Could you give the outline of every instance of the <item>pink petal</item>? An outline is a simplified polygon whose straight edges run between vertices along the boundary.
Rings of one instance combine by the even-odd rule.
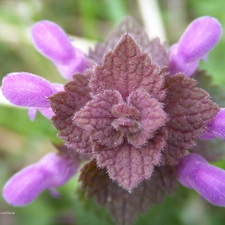
[[[182,159],[178,165],[177,170],[178,168],[178,179],[182,185],[188,188],[192,188],[196,190],[200,195],[211,203],[215,205],[221,206],[225,206],[225,171],[212,165],[208,164],[206,160],[200,156],[196,154],[190,154]]]
[[[44,109],[38,109],[42,115],[46,117],[47,118],[51,119],[55,114],[52,109],[53,108],[46,108]]]
[[[218,42],[220,38],[222,33],[222,29],[220,24],[218,20],[212,17],[206,16],[197,19],[192,22],[186,30],[178,43],[172,46],[170,50],[170,64],[168,70],[172,75],[179,72],[185,72],[186,76],[190,76],[194,73],[198,66],[200,58],[201,59],[205,60],[208,54],[215,46]]]
[[[76,50],[76,54],[72,60],[68,61],[64,64],[56,64],[58,71],[67,79],[71,80],[73,75],[76,74],[81,73],[87,68],[87,64],[84,53],[81,50],[77,49]]]
[[[78,161],[73,160],[69,160],[65,158],[63,158],[59,156],[54,152],[50,153],[45,156],[36,164],[40,165],[38,166],[48,172],[50,175],[49,185],[48,188],[54,188],[62,185],[65,183],[77,172],[79,165]]]
[[[38,76],[28,73],[22,72],[20,73],[11,73],[7,75],[7,76],[3,78],[2,87],[2,91],[4,96],[12,103],[19,106],[32,107],[39,108],[37,107],[44,108],[49,108],[50,106],[49,101],[48,103],[47,97],[48,97],[57,92],[54,86],[48,81]]]
[[[6,184],[3,189],[3,196],[7,202],[11,205],[16,206],[23,206],[33,201],[42,191],[48,187],[49,183],[48,174],[36,165],[32,165],[25,168],[14,175]]]
[[[14,175],[6,184],[3,189],[3,196],[8,203],[14,206],[23,206],[32,202],[39,195],[46,189],[51,189],[62,185],[68,181],[77,171],[79,165],[78,161],[65,159],[59,156],[55,153],[49,153],[38,162],[27,167],[23,169]]]
[[[37,23],[33,26],[32,31],[32,38],[35,46],[39,51],[43,55],[51,60],[56,63],[64,64],[69,60],[73,58],[75,53],[74,48],[71,43],[65,32],[56,24],[52,22],[43,20]]]
[[[206,139],[221,138],[224,140],[225,140],[225,108],[221,108],[220,110],[210,123],[207,126],[207,130],[201,137],[202,139]]]
[[[67,79],[72,79],[72,76],[77,73],[82,73],[87,67],[87,61],[83,52],[77,48],[74,47],[64,31],[56,24],[52,22],[48,21],[40,21],[33,26],[32,32],[32,36],[33,42],[38,51],[53,62],[57,67],[60,73]]]
[[[206,16],[199,18],[195,20],[190,24],[181,38],[178,45],[178,54],[185,57],[186,61],[188,62],[192,62],[198,60],[210,52],[215,46],[218,42],[222,34],[222,29],[221,25],[218,20],[212,17]]]

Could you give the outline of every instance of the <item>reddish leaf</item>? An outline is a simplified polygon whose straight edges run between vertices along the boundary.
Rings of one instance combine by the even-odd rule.
[[[216,115],[219,109],[217,105],[211,101],[207,92],[202,89],[196,87],[196,81],[193,79],[185,77],[183,74],[178,74],[171,77],[168,74],[165,78],[165,86],[167,89],[167,95],[165,101],[165,105],[164,110],[170,115],[170,119],[168,123],[167,122],[168,136],[167,145],[162,153],[162,164],[176,164],[180,158],[182,158],[186,154],[186,150],[191,149],[195,143],[195,139],[199,137],[204,133],[206,128],[206,124]]]
[[[138,148],[139,147],[147,143],[148,140],[154,137],[155,133],[160,127],[164,126],[167,121],[167,116],[163,109],[163,107],[161,103],[160,103],[155,99],[150,96],[147,92],[141,91],[135,91],[130,94],[128,98],[128,104],[129,104],[135,107],[140,113],[140,119],[139,119],[141,127],[140,132],[139,132],[128,134],[128,141],[134,146]]]
[[[166,142],[166,134],[164,130],[161,130],[147,145],[140,148],[136,148],[124,141],[122,144],[117,147],[107,147],[96,144],[94,146],[94,153],[96,154],[98,166],[102,167],[106,167],[109,175],[111,179],[115,180],[125,189],[130,191],[138,185],[142,181],[151,177],[154,167],[159,164],[160,160],[161,153],[161,149],[165,146]]]
[[[141,52],[135,41],[129,35],[125,35],[114,50],[106,54],[104,58],[103,66],[96,66],[94,72],[93,76],[91,77],[90,86],[94,94],[99,93],[103,90],[109,89],[110,90],[115,90],[119,91],[123,98],[126,99],[130,93],[138,89],[141,89],[151,93],[152,97],[156,98],[158,101],[162,101],[165,97],[165,93],[162,89],[163,82],[163,78],[159,69],[156,65],[152,64],[150,58],[147,54],[141,54]]]
[[[80,108],[84,106],[86,102],[90,100],[90,90],[88,84],[88,77],[81,75],[75,75],[72,81],[68,82],[65,86],[65,92],[60,92],[54,95],[49,98],[51,106],[56,115],[52,119],[53,125],[60,131],[58,135],[62,140],[66,141],[66,145],[70,148],[74,148],[83,152],[87,153],[91,152],[91,148],[89,138],[89,133],[78,127],[73,123],[73,118],[75,114]]]
[[[116,118],[112,116],[111,110],[112,106],[123,102],[121,95],[116,91],[107,90],[95,96],[93,100],[87,103],[88,104],[75,115],[75,123],[80,127],[87,130],[91,135],[92,140],[96,140],[103,145],[110,146],[115,146],[122,143],[122,138],[121,133],[116,131],[111,125],[112,121]]]
[[[170,166],[156,167],[154,172],[150,180],[146,180],[141,183],[138,187],[134,189],[132,193],[128,192],[119,186],[115,183],[109,178],[105,169],[98,169],[95,160],[92,160],[84,166],[81,170],[81,174],[79,179],[82,183],[82,189],[85,189],[87,197],[95,197],[98,203],[104,207],[108,207],[117,224],[122,225],[130,225],[135,219],[138,214],[142,214],[147,212],[150,207],[152,203],[161,203],[166,193],[172,194],[174,189],[176,185],[176,171],[174,167]]]
[[[80,127],[87,130],[91,135],[92,140],[104,145],[114,147],[122,143],[124,135],[126,137],[129,143],[138,148],[147,143],[148,140],[153,137],[156,131],[166,123],[167,117],[162,108],[162,105],[155,99],[150,96],[147,92],[141,91],[136,91],[131,93],[128,98],[127,103],[123,102],[121,95],[116,91],[107,90],[94,96],[92,101],[88,102],[86,106],[75,115],[75,123]]]
[[[149,53],[154,63],[156,63],[162,67],[167,66],[169,62],[169,58],[166,49],[163,45],[160,44],[160,40],[157,38],[150,41],[148,36],[146,32],[144,30],[134,19],[130,17],[126,17],[120,24],[116,30],[107,38],[103,44],[96,44],[95,48],[89,50],[89,57],[93,59],[96,63],[101,64],[104,54],[110,50],[113,50],[122,37],[126,34],[129,34],[137,43],[141,48],[142,49],[144,49],[146,53]]]

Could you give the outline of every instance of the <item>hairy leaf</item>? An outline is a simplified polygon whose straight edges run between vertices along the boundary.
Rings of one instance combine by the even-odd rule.
[[[168,136],[167,144],[162,154],[162,164],[173,164],[177,163],[179,159],[185,155],[187,150],[191,149],[195,143],[195,139],[201,136],[205,132],[207,123],[216,115],[219,110],[218,106],[210,100],[208,93],[202,89],[196,87],[196,81],[193,79],[185,77],[183,74],[177,74],[171,77],[169,75],[165,76],[165,86],[167,89],[167,95],[165,101],[165,105],[164,110],[170,115],[170,119],[168,123],[167,122]]]
[[[126,17],[120,24],[116,30],[109,36],[108,37],[103,44],[99,44],[99,43],[96,44],[94,49],[89,49],[89,57],[99,64],[101,65],[104,54],[110,50],[113,50],[122,37],[126,34],[129,34],[146,53],[150,54],[151,58],[152,58],[153,62],[163,67],[168,65],[169,61],[169,58],[164,45],[161,45],[160,40],[157,38],[150,41],[148,36],[144,29],[133,19],[130,17]]]
[[[154,167],[159,164],[160,160],[161,153],[161,149],[165,146],[166,142],[166,134],[165,130],[161,129],[160,131],[147,145],[140,148],[139,149],[134,147],[125,141],[117,147],[108,147],[102,146],[96,143],[94,146],[94,152],[96,156],[97,163],[99,167],[106,167],[109,175],[111,179],[115,180],[125,189],[130,191],[136,187],[140,182],[151,177]]]
[[[141,91],[134,91],[129,95],[128,100],[128,104],[129,104],[135,107],[140,113],[140,120],[139,118],[141,128],[139,132],[129,134],[128,137],[128,141],[134,146],[138,148],[139,147],[147,143],[148,140],[154,137],[156,131],[161,127],[167,122],[167,116],[165,112],[163,110],[162,104],[161,104],[155,99],[150,96],[147,92]]]
[[[70,148],[74,148],[83,152],[87,153],[91,152],[91,148],[89,138],[89,133],[84,130],[73,123],[73,118],[75,114],[80,108],[84,106],[86,102],[90,100],[90,90],[88,84],[88,77],[79,74],[74,76],[72,81],[68,82],[65,86],[65,92],[60,92],[54,95],[49,98],[51,106],[53,110],[56,115],[52,119],[53,125],[60,131],[58,135],[62,140],[66,141],[66,145]]]
[[[85,107],[78,112],[75,116],[75,123],[82,128],[90,132],[92,140],[94,140],[103,145],[114,147],[122,143],[124,137],[126,137],[129,143],[138,148],[147,143],[148,140],[153,137],[156,131],[166,123],[167,116],[163,110],[161,104],[155,99],[150,96],[147,92],[141,91],[135,91],[130,94],[128,98],[127,103],[123,102],[121,95],[116,91],[107,90],[94,96],[92,101],[88,102]]]
[[[116,91],[107,90],[95,96],[93,100],[87,103],[87,105],[75,115],[75,122],[77,125],[91,133],[92,140],[96,140],[103,145],[110,146],[115,146],[122,143],[122,138],[121,133],[116,131],[111,125],[112,121],[116,118],[112,116],[111,110],[112,106],[123,102],[121,95]]]
[[[152,97],[156,98],[158,101],[162,101],[165,97],[165,93],[162,89],[163,82],[163,78],[159,69],[157,65],[152,64],[150,57],[146,54],[141,54],[140,48],[138,46],[131,36],[127,35],[124,35],[120,42],[113,51],[106,54],[104,58],[103,65],[95,67],[93,76],[91,78],[90,82],[90,86],[94,94],[99,93],[103,90],[107,89],[111,90],[115,90],[119,91],[125,100],[131,92],[140,89],[144,90],[151,93]]]
[[[172,194],[174,189],[176,185],[176,169],[172,166],[156,167],[152,176],[150,180],[145,180],[136,188],[130,193],[125,190],[111,180],[108,175],[106,170],[97,168],[95,160],[93,160],[83,166],[81,170],[81,174],[79,179],[82,183],[82,189],[86,190],[87,197],[95,197],[98,203],[104,207],[108,207],[111,213],[118,225],[130,225],[135,219],[138,214],[147,212],[150,207],[153,203],[161,203],[166,193]]]

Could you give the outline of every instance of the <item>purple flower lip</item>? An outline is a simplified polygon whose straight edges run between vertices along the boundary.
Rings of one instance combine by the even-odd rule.
[[[4,96],[12,103],[19,106],[31,107],[40,108],[49,108],[50,106],[47,97],[57,92],[56,88],[51,83],[44,79],[35,75],[28,73],[22,72],[20,73],[12,73],[3,78],[2,85],[2,91]]]
[[[3,196],[8,203],[14,206],[23,206],[28,204],[35,200],[36,197],[42,193],[46,189],[51,189],[60,186],[67,182],[77,171],[79,163],[73,160],[68,160],[63,158],[59,156],[54,153],[49,153],[38,162],[27,167],[16,173],[5,185],[3,189]]]
[[[190,76],[194,73],[197,68],[199,64],[200,59],[205,59],[207,54],[213,49],[218,42],[222,34],[222,30],[221,25],[217,19],[208,16],[204,16],[197,19],[190,24],[180,39],[179,42],[172,46],[170,50],[170,59],[171,57],[170,64],[168,70],[172,75],[178,72],[185,72],[186,76]]]
[[[26,107],[30,108],[28,113],[31,120],[34,121],[35,116],[38,109],[42,114],[48,118],[51,118],[54,114],[49,104],[48,97],[63,89],[61,84],[53,84],[43,78],[40,77],[33,74],[28,73],[24,72],[19,73],[11,73],[4,77],[2,83],[2,92],[6,99],[10,101],[11,103],[22,107]]]
[[[225,140],[225,108],[221,108],[220,110],[210,123],[207,125],[207,129],[205,133],[201,136],[202,139],[206,139],[221,138],[224,140]]]
[[[32,31],[32,36],[33,42],[38,51],[53,62],[56,66],[61,74],[67,79],[71,79],[75,73],[83,72],[87,67],[87,61],[85,56],[83,52],[77,48],[74,47],[64,31],[56,24],[52,22],[44,20],[37,23],[33,26]]]
[[[195,189],[201,196],[214,205],[221,206],[225,207],[225,171],[221,169],[211,165],[202,157],[196,154],[189,154],[184,158],[180,161],[177,167],[178,175],[178,179],[181,184],[185,187]]]

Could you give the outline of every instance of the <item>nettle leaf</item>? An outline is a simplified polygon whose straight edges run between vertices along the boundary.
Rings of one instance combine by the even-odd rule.
[[[165,97],[165,92],[162,88],[163,82],[163,78],[161,72],[156,64],[152,64],[150,57],[146,54],[141,54],[140,48],[138,46],[131,36],[125,34],[117,46],[112,52],[108,52],[105,56],[102,66],[95,66],[94,73],[90,80],[90,86],[94,94],[99,93],[106,89],[113,90],[118,90],[121,94],[125,100],[131,92],[140,89],[144,90],[151,93],[152,97],[156,98],[158,101],[162,101]]]
[[[169,63],[169,54],[167,52],[166,48],[166,44],[161,44],[160,40],[159,38],[155,38],[151,40],[149,45],[147,46],[140,45],[142,48],[143,49],[150,54],[151,60],[152,58],[153,63],[157,63],[162,69],[167,67]]]
[[[72,81],[68,82],[64,87],[65,91],[63,92],[59,92],[49,98],[50,103],[53,110],[56,115],[52,118],[52,122],[55,127],[59,130],[59,137],[66,142],[67,147],[74,148],[83,152],[87,153],[91,152],[91,149],[89,137],[89,133],[85,130],[84,130],[73,123],[73,119],[76,112],[82,107],[91,99],[90,94],[90,89],[88,85],[88,77],[79,74],[74,76]]]
[[[138,148],[147,143],[148,140],[153,137],[156,131],[165,124],[167,120],[167,116],[163,109],[162,104],[152,97],[146,92],[140,90],[132,92],[129,96],[126,104],[123,100],[122,97],[118,91],[107,90],[94,96],[93,95],[93,100],[87,103],[83,109],[76,113],[74,122],[82,128],[87,130],[91,135],[92,140],[96,141],[102,145],[114,147],[117,146],[123,142],[123,137],[126,137],[129,143]]]
[[[176,172],[175,167],[171,166],[156,167],[152,176],[150,180],[145,180],[136,188],[130,193],[125,190],[111,180],[108,175],[106,169],[99,169],[96,164],[95,160],[93,160],[88,163],[87,162],[81,170],[81,173],[79,179],[82,183],[81,187],[85,190],[87,197],[95,197],[98,203],[102,206],[108,208],[115,220],[118,225],[130,225],[136,218],[138,214],[143,214],[147,212],[153,203],[157,203],[158,204],[162,202],[166,193],[171,195],[176,185]]]
[[[180,158],[186,154],[186,150],[191,149],[195,143],[195,139],[201,136],[205,132],[207,123],[211,121],[214,116],[216,115],[219,110],[218,106],[210,100],[209,94],[202,89],[196,87],[196,82],[194,79],[185,77],[183,74],[177,74],[171,77],[168,75],[165,76],[165,88],[167,88],[167,95],[165,101],[165,105],[164,110],[170,115],[170,119],[167,124],[168,134],[167,145],[162,153],[162,164],[176,164]]]
[[[166,142],[166,133],[164,129],[161,129],[155,137],[147,145],[140,148],[136,148],[131,145],[125,141],[117,147],[108,147],[100,145],[95,142],[94,148],[94,152],[96,156],[97,163],[99,167],[106,167],[109,175],[111,179],[115,180],[124,188],[129,191],[133,190],[140,182],[151,177],[154,167],[160,163],[161,149],[165,146]]]
[[[108,50],[113,50],[122,37],[126,34],[129,34],[137,43],[141,48],[142,49],[151,56],[154,63],[158,63],[161,67],[167,66],[169,62],[169,58],[166,49],[164,45],[161,45],[159,38],[156,38],[150,41],[149,37],[145,31],[134,19],[130,17],[126,17],[119,25],[115,31],[109,36],[108,36],[103,44],[99,44],[99,43],[96,44],[94,49],[89,49],[89,57],[99,64],[101,64],[105,53],[106,52],[110,51]]]
[[[100,143],[107,146],[112,146],[110,145],[116,146],[122,142],[123,140],[121,133],[116,131],[111,125],[112,121],[116,118],[112,116],[111,110],[112,106],[124,102],[119,92],[117,91],[107,90],[95,96],[93,100],[87,103],[87,105],[76,114],[74,120],[75,123],[82,128],[87,130],[91,135],[92,140],[96,140]]]
[[[161,127],[167,122],[167,116],[163,109],[163,107],[161,103],[156,100],[156,99],[151,97],[151,95],[144,91],[134,91],[129,95],[128,100],[128,104],[129,104],[135,107],[139,111],[140,115],[140,120],[139,118],[141,128],[139,132],[134,133],[130,133],[127,138],[128,138],[129,143],[138,148],[143,145],[146,144],[148,140],[154,137],[156,131]]]

